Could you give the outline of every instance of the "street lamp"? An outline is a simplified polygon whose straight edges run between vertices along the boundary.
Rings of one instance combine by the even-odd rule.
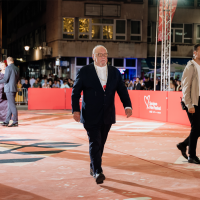
[[[24,47],[26,51],[29,51],[30,46],[29,48],[29,46],[26,46]]]

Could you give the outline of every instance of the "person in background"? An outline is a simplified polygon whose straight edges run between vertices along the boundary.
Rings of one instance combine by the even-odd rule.
[[[35,80],[33,76],[30,80],[30,84],[32,88],[33,86],[33,85],[35,82]]]
[[[25,78],[23,76],[21,79],[21,84],[23,85],[25,82]]]
[[[48,88],[48,82],[46,78],[45,77],[44,82],[42,85],[42,88]]]
[[[64,78],[60,77],[60,82],[61,86],[63,83],[63,79]]]
[[[43,85],[45,81],[44,75],[43,77],[42,75],[41,81],[41,85]]]
[[[4,92],[4,83],[0,84],[0,122],[4,122],[6,119],[7,112],[8,108],[8,102],[6,96],[6,94]],[[0,70],[1,68],[0,76],[0,80],[3,79],[5,72],[6,67],[6,63],[2,62],[0,62]]]
[[[156,79],[156,91],[160,91],[160,85],[158,79]]]
[[[149,77],[145,77],[145,81],[144,82],[145,88],[146,90],[150,90],[150,84],[148,78]]]
[[[176,91],[182,91],[181,85],[181,81],[177,80],[177,84]]]
[[[170,80],[170,91],[175,91],[176,87],[175,88],[175,84],[173,80]]]
[[[52,82],[52,80],[49,80],[48,88],[52,88],[53,87]]]
[[[15,100],[17,103],[17,105],[20,105],[21,102],[23,102],[23,98],[22,85],[20,79],[17,84],[17,91],[16,95]]]
[[[137,76],[136,81],[137,82],[135,82],[133,90],[141,90],[141,85],[139,81],[139,78]]]
[[[7,60],[8,65],[6,68],[5,73],[3,79],[0,80],[0,84],[4,83],[4,91],[6,94],[6,95],[8,102],[8,107],[6,120],[0,125],[7,127],[18,127],[18,112],[15,103],[15,98],[17,90],[17,82],[19,79],[19,68],[14,65],[14,60],[12,57],[8,57]],[[11,125],[8,125],[11,119],[11,117],[13,121]]]
[[[27,89],[32,87],[31,86],[29,82],[28,83],[28,79],[25,79],[25,82],[22,86],[22,88],[29,90]]]
[[[69,85],[68,86],[66,79],[63,84],[62,83],[61,88],[70,88]]]
[[[55,88],[59,88],[59,85],[58,85],[56,80],[55,79],[53,86],[51,87]]]
[[[142,90],[146,89],[145,88],[145,85],[142,78],[140,79],[141,89]]]
[[[196,154],[197,142],[200,135],[200,44],[196,44],[198,45],[195,45],[193,51],[194,59],[189,61],[186,66],[183,73],[182,79],[181,83],[183,96],[182,101],[185,105],[186,107],[186,111],[191,125],[191,129],[189,137],[187,137],[184,141],[177,144],[177,148],[181,151],[182,155],[187,159],[189,163],[200,164],[200,160]],[[189,157],[186,152],[189,145]]]
[[[57,88],[60,88],[61,84],[60,85],[60,80],[57,80]]]
[[[28,79],[25,79],[25,82],[22,86],[22,88],[25,90],[23,91],[25,103],[29,102],[28,101],[28,88],[31,88],[31,86],[29,82],[28,83]]]
[[[35,79],[35,83],[33,84],[33,88],[40,88],[40,84],[37,79],[36,81]]]
[[[128,90],[133,90],[134,86],[133,82],[131,80],[130,83],[128,85]]]

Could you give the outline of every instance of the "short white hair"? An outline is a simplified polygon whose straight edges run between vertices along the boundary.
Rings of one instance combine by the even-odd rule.
[[[99,47],[103,47],[106,51],[108,53],[107,49],[102,45],[99,45],[95,46],[92,52],[92,54],[95,54],[95,50]]]

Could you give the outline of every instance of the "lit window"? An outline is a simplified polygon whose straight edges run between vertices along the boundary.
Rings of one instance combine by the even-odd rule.
[[[89,35],[90,23],[90,19],[79,19],[79,38],[82,39],[89,39]]]
[[[101,39],[101,33],[100,35],[101,31],[101,26],[95,25],[93,25],[92,28],[92,39]]]
[[[63,18],[63,38],[70,39],[74,39],[74,18]]]
[[[103,26],[103,39],[109,39],[107,40],[112,39],[113,39],[113,26]]]

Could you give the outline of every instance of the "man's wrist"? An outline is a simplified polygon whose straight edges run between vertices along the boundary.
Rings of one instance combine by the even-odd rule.
[[[127,109],[131,109],[132,111],[132,108],[130,107],[125,107],[125,111]]]

